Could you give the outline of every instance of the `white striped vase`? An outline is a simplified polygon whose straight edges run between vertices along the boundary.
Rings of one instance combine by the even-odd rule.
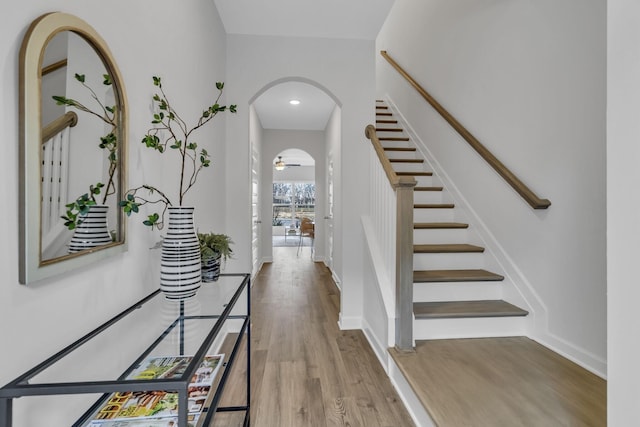
[[[107,225],[107,220],[108,206],[104,205],[94,205],[89,207],[87,214],[80,217],[80,222],[77,226],[69,243],[68,250],[69,253],[75,253],[107,244],[112,243],[112,238]]]
[[[167,299],[182,299],[194,296],[201,284],[201,259],[199,243],[194,226],[193,217],[194,207],[168,207],[169,216],[167,233],[162,243],[160,282],[160,287]]]

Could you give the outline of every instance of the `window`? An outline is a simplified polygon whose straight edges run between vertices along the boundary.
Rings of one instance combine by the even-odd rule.
[[[292,225],[296,229],[299,225],[299,219],[304,216],[308,217],[314,220],[315,212],[315,184],[311,183],[273,182],[273,225],[283,225],[289,227]]]

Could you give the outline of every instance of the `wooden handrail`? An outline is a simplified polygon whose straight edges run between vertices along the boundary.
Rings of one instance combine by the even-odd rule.
[[[398,176],[395,172],[389,160],[385,154],[382,145],[377,136],[375,126],[370,124],[365,129],[365,136],[370,139],[377,155],[388,179],[392,187],[396,188],[399,187],[414,187],[418,184],[414,177],[408,176]]]
[[[482,144],[421,86],[383,50],[381,54],[421,95],[474,149],[484,158],[503,179],[535,209],[547,209],[552,203],[547,199],[541,199],[518,178]]]
[[[49,124],[42,129],[42,144],[46,143],[49,139],[63,130],[68,127],[74,127],[78,121],[78,117],[76,113],[72,111],[70,111],[54,120]]]
[[[42,68],[42,76],[46,75],[50,73],[59,69],[67,66],[67,59],[63,59],[63,60],[58,61]]]

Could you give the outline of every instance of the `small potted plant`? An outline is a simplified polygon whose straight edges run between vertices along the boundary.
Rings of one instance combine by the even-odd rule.
[[[221,263],[232,257],[233,250],[231,248],[232,241],[230,237],[224,234],[208,233],[197,233],[200,246],[200,250],[202,261],[202,281],[205,282],[217,281],[220,273]]]

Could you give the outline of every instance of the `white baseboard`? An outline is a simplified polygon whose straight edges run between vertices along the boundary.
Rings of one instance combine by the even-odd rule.
[[[529,337],[533,340],[555,352],[594,374],[606,380],[607,378],[607,361],[600,358],[592,354],[574,346],[566,341],[549,333],[534,333]]]
[[[340,312],[338,323],[340,330],[345,330],[362,329],[362,317],[343,317]]]

